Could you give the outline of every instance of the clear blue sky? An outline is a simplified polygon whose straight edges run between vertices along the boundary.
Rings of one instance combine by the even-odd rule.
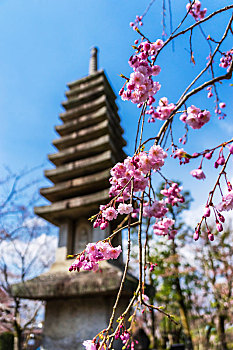
[[[0,6],[0,103],[1,117],[0,140],[0,153],[1,165],[6,165],[16,171],[25,167],[30,168],[46,162],[46,155],[55,151],[50,142],[57,137],[53,126],[59,124],[58,114],[62,111],[60,104],[65,98],[66,83],[87,75],[90,48],[94,45],[99,47],[99,67],[105,69],[116,94],[122,85],[122,79],[117,75],[121,73],[130,74],[128,59],[132,53],[131,45],[138,35],[129,27],[129,22],[135,18],[136,14],[142,14],[150,1],[140,0],[89,0],[85,1],[73,0],[2,0]],[[161,55],[159,62],[163,71],[159,77],[162,87],[158,97],[167,96],[171,102],[175,102],[187,84],[198,71],[205,66],[205,58],[208,54],[207,44],[203,41],[195,42],[198,31],[194,31],[194,51],[196,66],[191,66],[188,51],[188,37],[181,37],[175,44],[175,53],[169,46]],[[218,121],[213,114],[213,100],[206,100],[206,92],[200,94],[190,101],[202,108],[209,108],[212,115],[212,123],[206,126],[200,131],[192,131],[190,138],[191,144],[195,143],[199,151],[207,146],[207,138],[211,146],[233,136],[233,127],[230,113],[233,107],[232,88],[220,88],[220,95],[227,105],[228,118],[224,121]],[[128,143],[127,152],[132,153],[138,113],[137,108],[129,102],[122,102],[118,99],[119,112],[122,118],[122,123]],[[143,31],[153,40],[161,37],[162,1],[157,0],[146,17]],[[190,177],[189,171],[197,165],[179,170],[175,161],[167,169],[177,176],[184,172],[184,185],[192,189],[194,197],[204,198],[203,190],[207,187],[204,183],[199,187],[202,194],[197,194],[193,188],[198,182]],[[203,27],[207,34],[214,30],[216,39],[220,37],[229,18],[222,14]],[[187,1],[176,0],[172,1],[173,25],[175,27],[184,14]],[[214,10],[230,3],[225,0],[209,0],[203,2],[209,13]],[[146,136],[156,131],[156,125],[147,125]],[[176,131],[177,138],[183,134],[181,124],[177,123]],[[224,47],[224,50],[230,49],[230,40]],[[167,12],[167,31],[169,34],[169,18]],[[189,16],[187,23],[193,23],[193,18]],[[43,168],[53,167],[48,162]],[[222,68],[217,68],[216,72],[223,72]],[[186,148],[191,151],[191,147]]]

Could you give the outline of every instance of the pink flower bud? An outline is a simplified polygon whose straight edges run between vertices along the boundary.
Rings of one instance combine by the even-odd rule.
[[[216,228],[218,232],[219,232],[223,231],[223,227],[221,223],[217,222],[216,223]]]
[[[219,105],[220,108],[225,108],[226,106],[227,105],[223,102],[219,103]]]
[[[205,154],[205,158],[209,160],[210,159],[212,158],[212,152],[209,152]]]
[[[219,214],[218,215],[219,219],[223,224],[225,221],[225,217],[223,215]]]
[[[214,239],[214,235],[211,233],[208,234],[208,239],[211,241],[215,240]]]
[[[233,144],[229,146],[229,150],[232,155],[233,153]]]
[[[211,213],[210,210],[210,209],[207,205],[204,210],[203,216],[205,217],[209,217]]]
[[[217,164],[222,165],[226,164],[225,163],[225,159],[222,155],[222,157],[219,157],[218,161],[217,159]]]
[[[193,236],[193,238],[196,242],[199,238],[199,232],[197,231],[196,230]]]
[[[106,228],[107,228],[108,224],[107,222],[104,222],[100,224],[100,229],[103,230]]]
[[[99,223],[96,219],[96,221],[94,221],[93,226],[93,228],[95,228],[99,227]]]

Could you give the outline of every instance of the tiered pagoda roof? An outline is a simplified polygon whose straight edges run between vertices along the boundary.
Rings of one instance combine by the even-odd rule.
[[[95,62],[96,49],[93,50],[93,57],[90,62],[90,73],[88,76],[68,84],[69,89],[66,93],[67,101],[61,103],[65,110],[60,116],[63,124],[56,126],[55,129],[60,137],[53,141],[53,145],[57,148],[57,152],[48,156],[49,159],[57,168],[45,171],[45,175],[49,180],[53,182],[53,186],[40,189],[41,194],[52,203],[51,204],[35,208],[35,213],[52,223],[58,226],[63,218],[69,218],[74,219],[80,216],[91,215],[97,213],[100,205],[106,203],[110,199],[108,194],[110,170],[115,163],[123,160],[126,156],[122,148],[127,144],[122,136],[123,130],[120,125],[120,119],[118,115],[118,108],[115,102],[116,97],[109,83],[103,70],[97,71]]]

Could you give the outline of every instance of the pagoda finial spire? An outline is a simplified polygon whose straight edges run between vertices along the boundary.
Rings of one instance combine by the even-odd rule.
[[[98,51],[97,47],[93,47],[91,50],[91,52],[89,64],[89,75],[93,74],[97,72],[98,66],[97,55]]]

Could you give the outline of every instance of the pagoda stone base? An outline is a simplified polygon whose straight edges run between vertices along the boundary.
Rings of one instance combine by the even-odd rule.
[[[99,332],[107,327],[111,313],[113,304],[116,299],[111,296],[105,296],[97,296],[85,298],[59,299],[47,301],[46,310],[43,341],[42,346],[42,350],[84,350],[83,341],[86,340],[93,339]],[[129,299],[124,299],[124,297],[119,306],[117,317],[124,311],[124,310],[128,303]],[[114,349],[122,349],[122,343],[120,342],[114,345]]]

